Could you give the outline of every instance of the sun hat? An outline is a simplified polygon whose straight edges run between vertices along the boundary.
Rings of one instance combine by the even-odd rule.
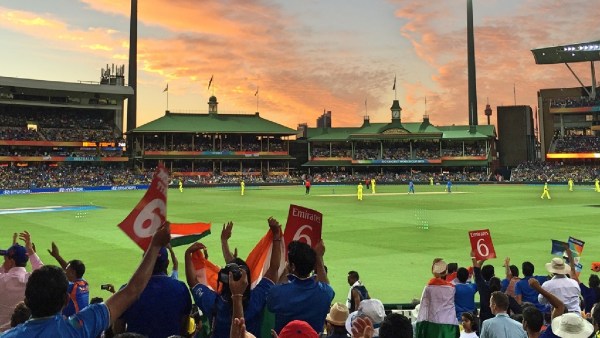
[[[326,321],[336,326],[344,326],[347,319],[349,315],[349,311],[346,305],[340,303],[336,303],[332,305],[332,306],[329,312],[326,317]]]
[[[445,274],[447,271],[447,264],[444,260],[440,260],[436,262],[435,262],[432,267],[432,273],[437,274]]]
[[[548,272],[558,274],[566,274],[570,273],[571,269],[569,265],[565,264],[564,260],[562,258],[556,257],[552,259],[550,263],[546,263],[545,266]]]
[[[386,316],[384,306],[380,300],[376,299],[367,299],[360,302],[358,310],[350,314],[347,319],[345,325],[347,332],[352,332],[352,323],[356,318],[361,317],[369,317],[373,324],[374,329],[373,336],[378,338],[379,334],[379,328]]]
[[[566,313],[553,319],[551,324],[552,330],[554,334],[560,337],[567,338],[586,338],[590,336],[594,331],[594,327],[590,322],[583,318],[579,314],[573,313]]]

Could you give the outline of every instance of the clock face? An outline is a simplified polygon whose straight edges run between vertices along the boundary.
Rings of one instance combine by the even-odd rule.
[[[392,111],[392,117],[395,118],[399,118],[399,111]]]

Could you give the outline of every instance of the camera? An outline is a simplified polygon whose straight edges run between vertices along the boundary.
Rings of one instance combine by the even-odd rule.
[[[226,266],[219,271],[219,281],[224,284],[228,284],[229,282],[229,272],[231,272],[234,281],[238,281],[241,277],[242,275],[241,266],[235,263],[228,263]]]
[[[110,284],[102,284],[101,286],[101,290],[109,290]]]

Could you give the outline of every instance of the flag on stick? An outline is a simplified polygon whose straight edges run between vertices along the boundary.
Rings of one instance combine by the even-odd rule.
[[[213,79],[213,75],[212,74],[208,84],[208,89],[210,89]]]
[[[162,91],[164,92],[168,92],[168,82],[164,90]]]
[[[211,223],[171,223],[170,227],[171,229],[171,246],[174,247],[183,245],[190,244],[210,234],[211,232]]]
[[[393,85],[393,90],[396,90],[396,76],[395,74]]]
[[[255,96],[257,96],[259,92],[259,87],[257,87],[255,94]]]
[[[144,251],[149,247],[152,237],[157,230],[166,220],[166,202],[168,186],[168,173],[166,168],[160,163],[155,172],[150,186],[145,194],[137,205],[131,212],[118,226],[124,232]]]

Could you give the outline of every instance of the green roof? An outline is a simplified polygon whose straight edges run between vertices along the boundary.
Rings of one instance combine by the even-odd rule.
[[[307,134],[308,140],[312,142],[319,141],[343,141],[353,139],[359,139],[363,136],[371,138],[378,135],[385,135],[381,133],[387,129],[392,129],[401,128],[407,131],[409,133],[401,135],[409,135],[413,137],[419,138],[419,136],[431,138],[435,138],[436,134],[442,136],[443,132],[440,128],[425,122],[411,122],[407,123],[402,123],[401,126],[397,124],[383,123],[372,123],[360,127],[344,128],[309,128]]]
[[[470,132],[470,126],[466,125],[459,126],[444,126],[437,128],[443,132],[443,139],[447,140],[450,139],[486,139],[492,137],[496,137],[495,127],[492,125],[480,125],[476,126],[474,134]]]
[[[266,134],[291,135],[297,134],[295,130],[265,119],[256,114],[195,114],[167,113],[166,115],[143,125],[131,131],[131,133],[159,132],[200,133],[233,133]]]

